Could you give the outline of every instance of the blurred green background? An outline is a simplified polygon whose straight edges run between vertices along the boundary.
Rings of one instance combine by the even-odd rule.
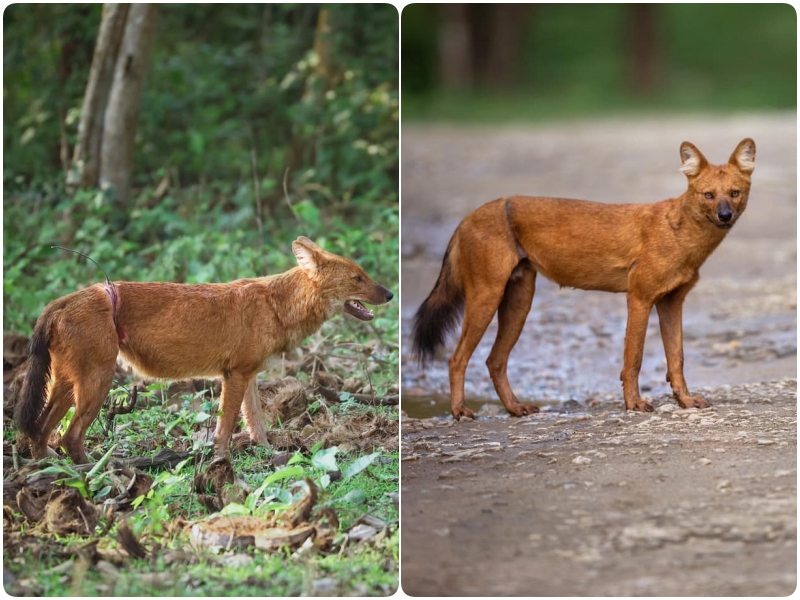
[[[403,119],[492,122],[534,120],[642,112],[666,112],[792,109],[796,107],[797,14],[789,4],[538,4],[522,5],[500,4],[454,5],[415,4],[406,6],[402,13],[402,81]]]
[[[102,279],[102,273],[82,258],[49,249],[51,244],[67,245],[90,255],[115,279],[200,282],[223,281],[278,272],[295,265],[289,243],[299,235],[307,235],[329,250],[357,259],[375,279],[396,291],[398,283],[398,11],[389,4],[173,4],[160,7],[136,133],[131,196],[121,204],[97,188],[67,190],[65,159],[77,142],[79,118],[101,18],[102,5],[18,4],[4,9],[3,156],[4,220],[4,331],[28,332],[46,302]]]

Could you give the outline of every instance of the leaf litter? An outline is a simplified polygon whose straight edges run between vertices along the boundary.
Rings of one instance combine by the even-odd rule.
[[[149,474],[134,466],[181,469],[181,461],[195,459],[196,440],[208,440],[213,429],[213,416],[207,422],[197,425],[186,439],[170,439],[171,444],[154,454],[148,451],[165,444],[160,429],[144,443],[128,443],[124,451],[109,450],[100,462],[93,465],[63,465],[50,459],[34,462],[26,459],[24,447],[16,448],[4,440],[4,550],[8,557],[31,555],[45,557],[54,572],[77,593],[91,566],[106,579],[97,587],[98,593],[114,591],[116,582],[129,559],[160,560],[173,565],[197,564],[199,551],[217,551],[229,558],[284,549],[297,554],[345,552],[349,546],[378,545],[388,536],[393,526],[373,514],[365,513],[341,532],[339,514],[329,505],[328,494],[320,504],[320,488],[308,477],[299,482],[305,491],[283,510],[245,514],[225,514],[226,509],[243,506],[253,490],[237,476],[229,459],[194,465],[191,494],[212,516],[189,521],[180,515],[163,524],[160,535],[132,525],[132,517],[142,512],[139,504],[157,488],[160,475]],[[386,398],[375,397],[370,381],[359,382],[353,375],[344,380],[318,364],[309,384],[291,375],[258,385],[275,467],[285,464],[293,451],[310,453],[379,451],[356,458],[340,471],[334,461],[326,480],[349,479],[370,466],[382,454],[399,450],[399,422],[387,410],[337,410],[342,401],[358,405],[395,405],[391,392]],[[27,338],[5,336],[4,341],[4,422],[10,420],[27,364]],[[172,384],[161,394],[176,406],[191,396],[193,400],[219,397],[219,382],[196,380]],[[36,578],[16,578],[8,571],[10,589],[20,594],[40,594],[46,590]],[[159,573],[139,573],[136,578],[159,589],[174,590],[178,576],[158,577]],[[183,549],[165,548],[167,541],[180,531],[186,533],[190,544]],[[248,433],[238,433],[238,448],[249,445]],[[115,527],[115,544],[102,539]],[[174,428],[173,437],[188,433],[180,426]],[[148,457],[121,458],[140,451]],[[144,398],[144,405],[163,401]],[[362,493],[354,506],[365,500]],[[398,508],[395,494],[391,504]],[[129,424],[115,429],[123,432]]]

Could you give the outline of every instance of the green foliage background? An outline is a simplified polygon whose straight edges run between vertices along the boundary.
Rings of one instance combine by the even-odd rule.
[[[657,5],[658,53],[661,66],[658,92],[648,98],[637,95],[626,82],[626,50],[631,32],[626,29],[631,6],[622,4],[539,4],[528,6],[519,44],[513,85],[504,91],[480,86],[458,93],[446,91],[440,83],[438,46],[441,18],[439,6],[428,4],[407,5],[402,12],[403,115],[405,119],[489,122],[534,121],[614,114],[714,111],[792,109],[796,108],[797,70],[797,14],[791,4],[717,4],[685,3]]]
[[[28,332],[46,302],[103,278],[95,267],[81,258],[49,249],[51,244],[64,244],[93,256],[114,279],[187,281],[222,281],[283,271],[294,263],[289,244],[298,235],[307,235],[329,250],[357,259],[374,278],[395,290],[398,282],[398,14],[392,5],[329,5],[331,77],[319,75],[314,47],[320,5],[162,5],[137,133],[134,184],[136,193],[127,206],[113,206],[98,189],[67,194],[59,156],[62,114],[66,116],[66,135],[71,148],[76,139],[78,118],[100,19],[101,5],[12,5],[4,11],[4,254],[4,331]],[[168,194],[158,200],[153,193],[166,174],[171,182]],[[283,187],[284,171],[288,167],[288,202]]]

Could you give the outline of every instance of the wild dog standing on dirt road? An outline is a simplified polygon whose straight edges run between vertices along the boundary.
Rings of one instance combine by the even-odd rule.
[[[468,215],[457,228],[447,248],[436,285],[416,313],[412,337],[414,353],[424,365],[464,313],[460,339],[449,363],[452,417],[475,417],[464,403],[464,378],[469,359],[497,311],[499,332],[486,362],[496,391],[508,412],[515,417],[539,411],[537,405],[519,403],[510,387],[506,373],[509,353],[518,339],[531,306],[537,272],[563,287],[627,293],[628,314],[621,381],[627,410],[652,411],[654,407],[640,397],[638,381],[648,320],[652,307],[656,305],[667,362],[667,380],[680,407],[707,408],[708,404],[702,397],[690,395],[683,374],[682,306],[686,296],[699,279],[698,269],[719,244],[746,208],[757,151],[753,139],[741,140],[725,165],[710,165],[700,151],[688,141],[680,145],[681,169],[688,178],[688,189],[679,197],[652,204],[605,204],[580,200],[514,196],[489,202]]]
[[[84,449],[85,433],[98,414],[112,384],[118,353],[145,377],[182,380],[191,377],[222,377],[222,397],[214,438],[215,456],[227,456],[229,443],[241,406],[253,441],[267,444],[266,431],[255,379],[267,358],[293,348],[335,314],[342,311],[362,320],[372,320],[372,313],[361,303],[382,304],[392,299],[393,293],[375,282],[354,261],[326,252],[307,238],[299,237],[291,246],[300,266],[278,275],[213,284],[195,284],[119,282],[94,285],[51,302],[38,319],[31,342],[30,363],[14,418],[21,433],[30,438],[34,458],[46,457],[48,437],[73,404],[76,412],[60,443],[76,464],[89,462]]]

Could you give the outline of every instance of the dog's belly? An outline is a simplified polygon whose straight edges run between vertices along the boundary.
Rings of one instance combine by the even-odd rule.
[[[120,355],[137,373],[148,378],[174,380],[203,377],[208,378],[216,378],[223,375],[223,367],[208,360],[201,361],[197,360],[187,361],[185,355],[178,359],[178,355],[171,356],[143,355],[130,350],[120,348]]]
[[[629,270],[627,266],[614,267],[594,261],[580,260],[568,261],[560,260],[556,261],[552,260],[544,262],[530,259],[535,270],[542,275],[562,287],[569,287],[578,289],[603,291],[617,293],[626,292],[628,288],[628,276]]]
[[[215,344],[208,340],[186,338],[180,340],[172,339],[167,343],[145,343],[132,336],[131,340],[120,347],[120,355],[126,361],[140,374],[151,378],[175,380],[191,378],[219,378],[231,372],[255,373],[261,369],[265,360],[275,353],[265,352],[263,348],[254,348],[246,344],[234,346]]]

